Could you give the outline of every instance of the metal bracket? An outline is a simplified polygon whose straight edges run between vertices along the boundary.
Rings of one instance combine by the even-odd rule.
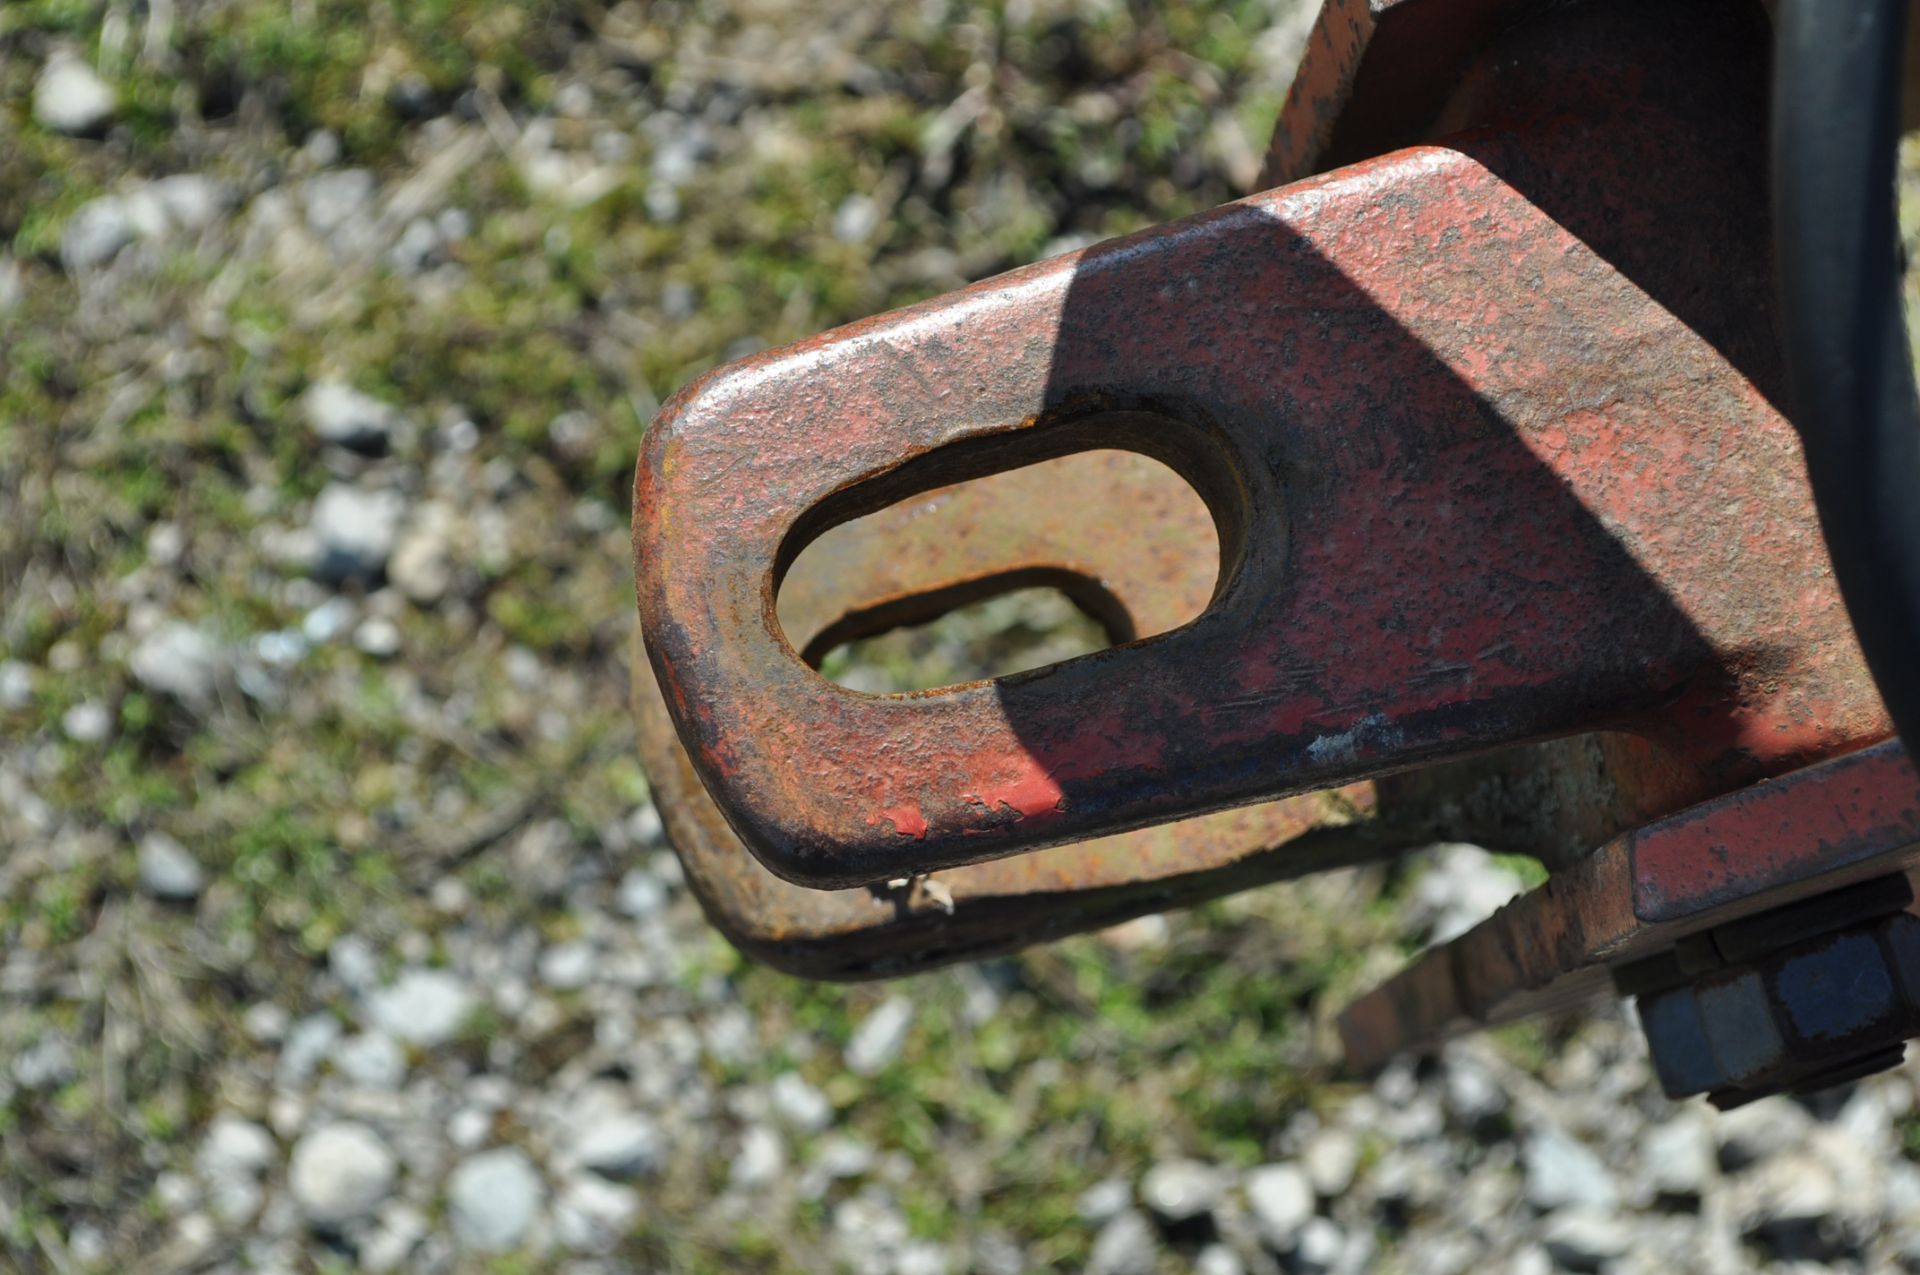
[[[1560,870],[1542,891],[1357,1005],[1347,1021],[1357,1064],[1459,1027],[1607,987],[1607,967],[1741,914],[1903,863],[1915,782],[1891,735],[1831,577],[1795,433],[1781,413],[1766,191],[1767,21],[1742,0],[1531,6],[1468,0],[1332,1],[1276,133],[1269,170],[1294,184],[722,368],[676,394],[649,431],[635,479],[636,584],[644,647],[633,687],[644,757],[691,881],[719,925],[751,953],[806,974],[862,978],[980,954],[1455,834],[1538,854]],[[1119,646],[1031,673],[913,695],[865,695],[830,683],[808,665],[824,644],[928,615],[1011,579],[1056,581],[1106,621]],[[1167,569],[1171,547],[1214,535],[1219,579]],[[1873,798],[1820,822],[1847,783]],[[931,502],[959,518],[957,533],[915,518]],[[1129,451],[1165,463],[1183,480],[1150,479]]]

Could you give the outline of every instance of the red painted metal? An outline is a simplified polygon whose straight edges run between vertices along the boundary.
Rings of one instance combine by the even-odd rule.
[[[986,955],[1224,894],[1295,872],[1369,859],[1430,839],[1430,830],[1388,825],[1379,818],[1372,784],[1362,783],[968,867],[891,886],[833,891],[811,890],[777,878],[746,852],[694,772],[644,658],[636,658],[632,694],[642,760],[689,883],[715,925],[748,954],[793,973],[826,978],[883,977]],[[779,620],[791,644],[817,658],[834,644],[922,618],[962,601],[1037,580],[1057,585],[1121,638],[1173,628],[1205,609],[1218,570],[1211,518],[1190,488],[1164,469],[1128,452],[1083,453],[936,492],[833,529],[794,564],[779,594]]]
[[[1438,112],[1454,134],[733,365],[676,395],[649,433],[635,482],[636,583],[647,650],[692,765],[747,848],[777,874],[808,886],[848,886],[939,870],[1598,727],[1634,736],[1650,815],[1839,753],[1889,733],[1830,579],[1792,431],[1776,410],[1762,177],[1764,34],[1739,23],[1745,5],[1597,5],[1503,35]],[[1174,632],[1021,676],[909,696],[869,696],[832,685],[804,664],[782,630],[774,604],[784,570],[823,529],[932,487],[1095,446],[1136,450],[1178,469],[1207,502],[1221,531],[1223,578],[1205,613]]]
[[[1822,947],[1892,921],[1847,910],[1920,861],[1920,777],[1891,734],[1830,577],[1794,434],[1780,415],[1764,160],[1767,28],[1757,5],[1739,0],[1632,0],[1550,7],[1501,0],[1328,0],[1268,154],[1269,179],[1293,185],[720,369],[674,398],[649,435],[635,481],[636,578],[645,650],[632,687],[642,755],[691,885],[718,926],[751,955],[814,977],[879,977],[991,952],[1446,837],[1536,853],[1557,870],[1547,883],[1357,1002],[1341,1020],[1350,1062],[1363,1069],[1449,1034],[1631,985],[1673,1012],[1655,1054],[1676,1093],[1704,1087],[1726,1100],[1852,1074],[1890,1058],[1877,1018],[1848,1052],[1788,1051],[1763,1075],[1733,1074],[1703,1050],[1720,981],[1832,956]],[[869,696],[832,685],[810,668],[833,645],[1032,582],[1058,585],[1105,624],[1117,648],[1029,674],[910,695]]]
[[[1920,865],[1920,774],[1895,740],[1709,801],[1616,838],[1459,938],[1428,953],[1345,1011],[1339,1024],[1349,1064],[1368,1071],[1405,1049],[1607,993],[1612,969],[1663,952],[1693,936],[1797,899]]]

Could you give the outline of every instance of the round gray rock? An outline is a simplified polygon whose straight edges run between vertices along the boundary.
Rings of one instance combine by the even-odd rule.
[[[1522,1150],[1525,1178],[1525,1192],[1528,1203],[1540,1212],[1551,1212],[1571,1205],[1610,1210],[1617,1202],[1617,1192],[1609,1170],[1591,1150],[1558,1130],[1542,1130],[1528,1138]]]
[[[141,640],[129,658],[129,668],[136,680],[146,689],[168,696],[194,708],[204,708],[214,700],[224,666],[220,645],[196,626],[175,620],[161,626]]]
[[[1100,1231],[1091,1250],[1086,1269],[1089,1275],[1152,1275],[1157,1268],[1157,1240],[1152,1226],[1144,1215],[1134,1210],[1126,1210],[1110,1220]]]
[[[391,1193],[397,1169],[395,1157],[378,1135],[360,1123],[343,1122],[325,1126],[303,1137],[295,1147],[290,1162],[288,1185],[296,1203],[311,1224],[323,1230],[337,1229],[370,1214]]]
[[[466,984],[454,974],[438,969],[414,969],[404,973],[390,986],[373,993],[368,1000],[368,1012],[372,1023],[399,1041],[430,1048],[445,1043],[456,1034],[476,1005],[475,997]]]
[[[177,840],[164,832],[152,831],[141,837],[136,850],[137,871],[141,887],[150,895],[166,901],[184,902],[194,900],[204,887],[205,873],[190,852]]]
[[[1158,1164],[1148,1171],[1141,1185],[1141,1201],[1157,1216],[1168,1223],[1180,1223],[1210,1213],[1220,1199],[1225,1185],[1224,1176],[1212,1166],[1195,1160],[1179,1159]]]
[[[666,1152],[666,1141],[652,1120],[638,1113],[627,1113],[593,1121],[580,1131],[571,1148],[573,1159],[581,1167],[610,1178],[628,1179],[650,1174],[662,1165]]]
[[[1300,1230],[1292,1260],[1292,1267],[1305,1275],[1321,1275],[1334,1269],[1338,1265],[1345,1250],[1345,1238],[1337,1224],[1325,1217],[1314,1217]]]
[[[1272,1249],[1286,1251],[1294,1247],[1302,1228],[1315,1216],[1316,1200],[1314,1189],[1305,1171],[1294,1164],[1272,1164],[1258,1168],[1248,1175],[1245,1186],[1247,1201],[1262,1242]]]
[[[494,1252],[512,1250],[524,1240],[544,1200],[545,1186],[530,1160],[517,1149],[503,1148],[473,1156],[459,1165],[448,1180],[449,1217],[456,1239],[466,1247]]]
[[[406,1079],[407,1062],[403,1049],[389,1036],[378,1030],[343,1039],[333,1049],[333,1063],[340,1074],[355,1085],[365,1089],[386,1091],[399,1089]]]
[[[1301,1159],[1303,1167],[1315,1191],[1324,1199],[1342,1195],[1352,1183],[1357,1169],[1360,1152],[1359,1139],[1351,1131],[1340,1128],[1328,1128],[1316,1134],[1304,1148]]]
[[[323,441],[357,451],[378,453],[387,447],[397,414],[392,406],[341,381],[328,379],[311,385],[302,400],[302,411],[309,426]]]
[[[196,1164],[203,1175],[211,1179],[250,1178],[260,1175],[272,1164],[277,1154],[276,1145],[270,1133],[258,1123],[230,1114],[221,1114],[212,1120],[196,1157]]]
[[[309,525],[319,554],[314,570],[321,578],[336,581],[373,578],[382,574],[392,553],[405,510],[405,501],[398,493],[382,490],[368,491],[348,483],[333,483],[323,489],[316,501]]]
[[[35,85],[32,108],[35,121],[50,131],[72,135],[94,133],[110,120],[116,108],[115,90],[89,66],[70,52],[61,51],[52,56]]]
[[[137,237],[135,222],[125,202],[115,196],[104,196],[83,204],[68,220],[61,231],[60,253],[63,264],[70,273],[97,268],[106,264]]]
[[[1561,1267],[1576,1271],[1597,1271],[1605,1264],[1624,1255],[1632,1243],[1632,1230],[1627,1222],[1609,1210],[1580,1207],[1564,1210],[1550,1218],[1541,1237],[1547,1251]]]
[[[914,1015],[913,1003],[904,997],[894,995],[866,1016],[855,1030],[845,1052],[846,1066],[857,1075],[873,1075],[893,1062],[899,1055],[907,1037]]]

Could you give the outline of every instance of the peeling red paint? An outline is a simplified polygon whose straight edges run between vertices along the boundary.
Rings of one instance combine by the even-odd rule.
[[[928,825],[920,809],[912,804],[879,811],[867,821],[870,826],[876,826],[883,821],[891,825],[895,834],[922,840],[927,836]]]

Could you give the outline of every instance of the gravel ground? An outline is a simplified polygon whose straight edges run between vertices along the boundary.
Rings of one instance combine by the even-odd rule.
[[[714,363],[1082,243],[1214,204],[1246,188],[1306,28],[1296,0],[700,3],[13,0],[0,10],[0,977],[0,1266],[34,1271],[463,1271],[1238,1272],[1920,1269],[1920,1129],[1910,1068],[1806,1104],[1775,1099],[1727,1116],[1661,1099],[1630,1021],[1617,1007],[1467,1041],[1363,1085],[1334,1068],[1329,1021],[1344,997],[1535,878],[1533,866],[1460,846],[1269,890],[982,965],[867,988],[814,987],[746,965],[707,928],[664,844],[623,711],[631,606],[625,488],[638,437],[661,397]],[[935,680],[1079,648],[1072,615],[1002,603],[934,630],[836,656],[838,674],[866,685]]]

